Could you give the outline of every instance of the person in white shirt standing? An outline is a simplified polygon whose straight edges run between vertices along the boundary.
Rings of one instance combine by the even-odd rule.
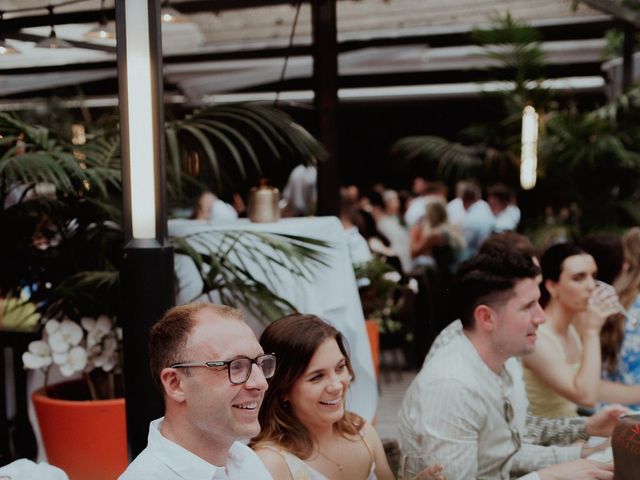
[[[588,419],[570,418],[551,421],[527,416],[528,404],[522,378],[522,370],[516,357],[532,352],[535,348],[537,327],[544,322],[544,313],[538,302],[540,294],[536,278],[539,271],[529,255],[508,250],[481,254],[460,265],[456,277],[455,289],[460,318],[444,330],[435,341],[421,371],[405,394],[399,414],[401,445],[404,454],[419,452],[433,454],[431,460],[444,465],[444,474],[448,480],[479,480],[519,478],[531,480],[613,479],[613,465],[580,458],[594,453],[593,447],[577,444],[569,446],[548,446],[554,444],[568,445],[589,435],[609,436],[619,415],[627,410],[620,406],[611,406]]]
[[[260,432],[258,414],[267,386],[267,379],[275,372],[275,355],[264,353],[253,332],[244,321],[240,311],[223,305],[195,303],[171,308],[160,321],[152,327],[149,336],[149,354],[152,374],[163,394],[165,405],[165,416],[151,422],[147,446],[120,477],[121,480],[272,480],[271,476],[255,453],[240,441],[249,439]]]
[[[495,217],[495,225],[494,229],[496,232],[511,231],[516,230],[521,218],[521,213],[514,201],[514,196],[511,190],[506,185],[500,184],[495,184],[488,189],[487,201],[491,210]]]

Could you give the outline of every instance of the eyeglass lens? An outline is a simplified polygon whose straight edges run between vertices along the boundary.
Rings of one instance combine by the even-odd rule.
[[[274,355],[266,355],[255,358],[257,359],[239,358],[234,360],[229,363],[229,380],[235,384],[241,384],[246,382],[249,378],[251,374],[251,370],[254,363],[260,367],[265,378],[271,378],[275,372],[276,360]]]

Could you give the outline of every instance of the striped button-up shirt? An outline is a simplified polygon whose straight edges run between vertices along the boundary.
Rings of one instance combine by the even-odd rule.
[[[517,358],[508,359],[500,376],[495,373],[485,364],[457,321],[442,332],[434,344],[420,372],[405,394],[400,413],[400,434],[403,453],[427,452],[445,466],[445,474],[448,480],[493,479],[508,479],[522,474],[522,479],[537,480],[536,470],[559,463],[580,458],[580,446],[561,447],[544,445],[558,442],[564,444],[584,436],[584,420],[566,419],[551,421],[528,416],[528,403],[522,379],[522,370]]]

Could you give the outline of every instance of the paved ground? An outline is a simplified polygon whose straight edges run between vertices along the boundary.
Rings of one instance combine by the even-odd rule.
[[[404,393],[413,379],[416,375],[417,371],[412,371],[392,372],[382,372],[380,376],[380,391],[376,421],[376,428],[381,438],[398,438],[397,418],[398,412]]]

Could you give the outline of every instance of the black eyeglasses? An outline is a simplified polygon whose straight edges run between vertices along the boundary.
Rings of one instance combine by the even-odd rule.
[[[231,360],[223,361],[211,361],[199,362],[179,363],[171,365],[170,368],[178,368],[205,367],[209,368],[227,366],[229,381],[233,384],[238,385],[246,383],[250,377],[253,364],[259,365],[265,378],[271,378],[275,372],[276,362],[276,358],[275,354],[262,354],[253,359],[246,357],[239,357]]]

